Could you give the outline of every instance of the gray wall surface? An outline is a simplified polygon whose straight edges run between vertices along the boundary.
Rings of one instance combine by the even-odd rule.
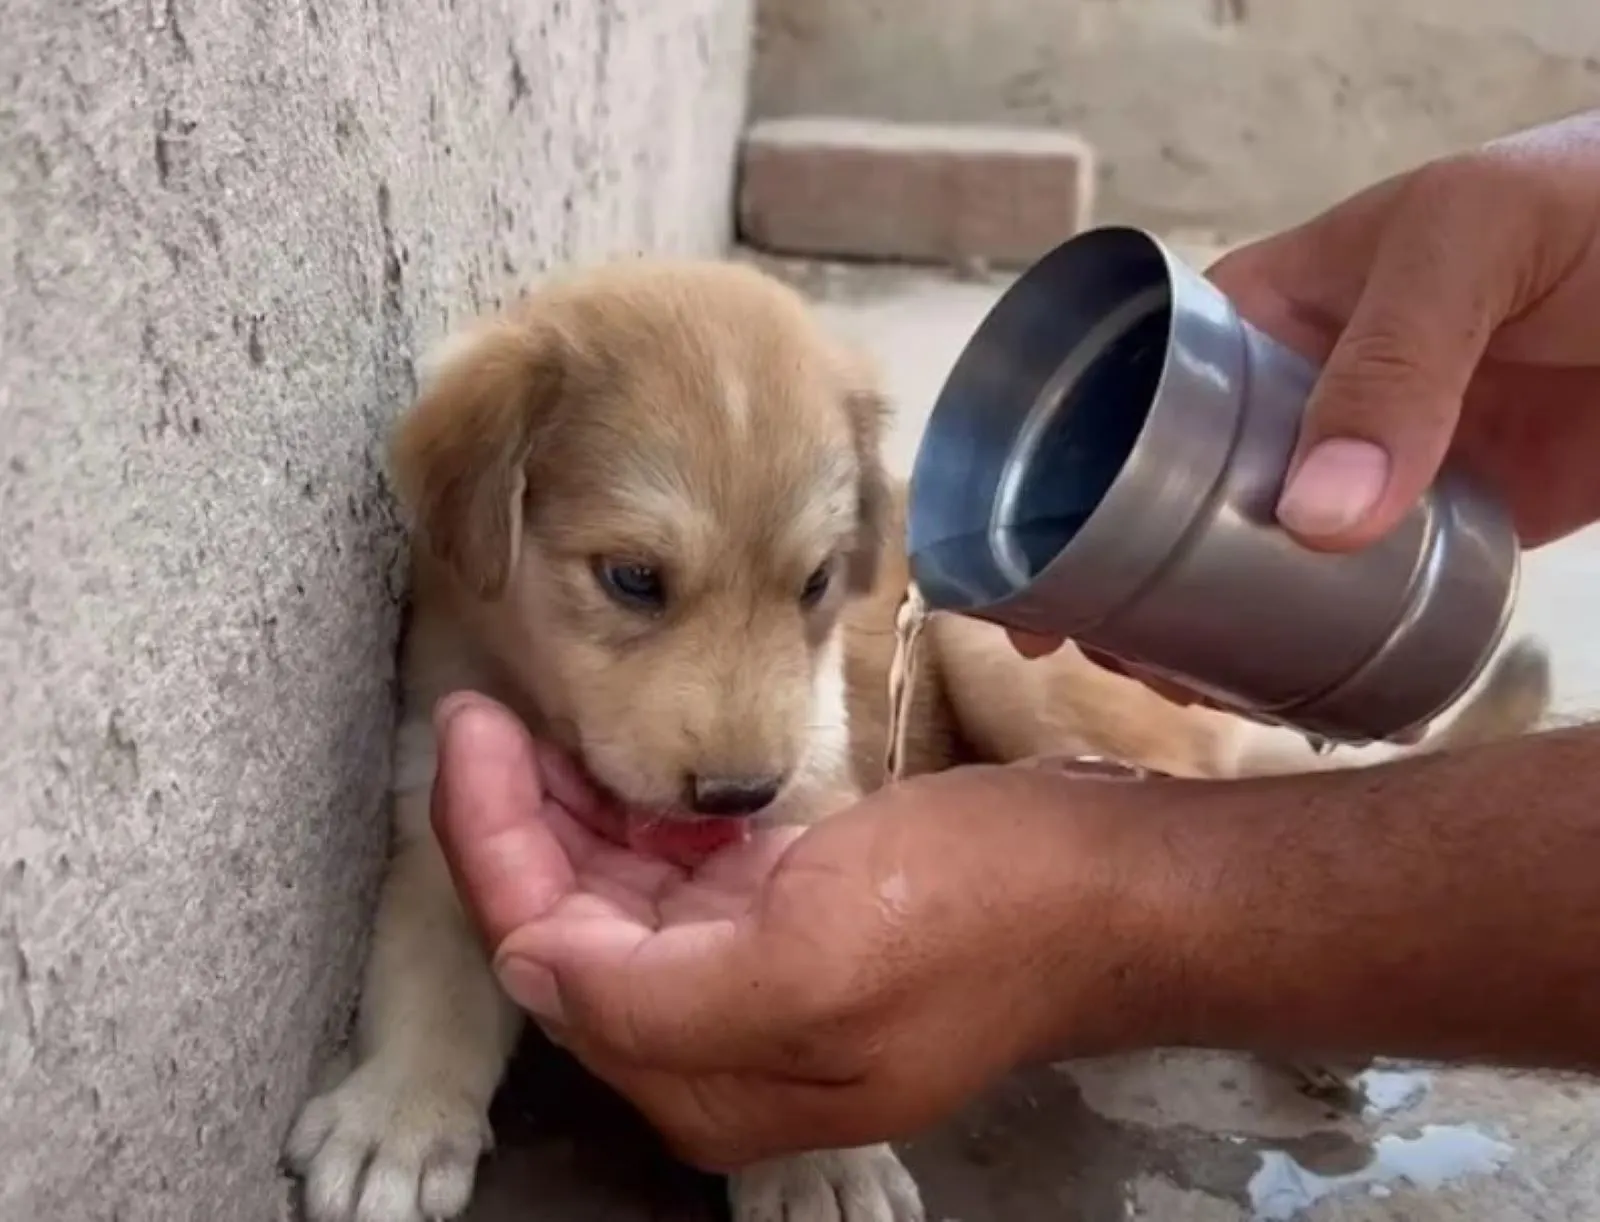
[[[714,250],[724,242],[747,59],[748,0],[10,0],[0,50],[0,1218],[8,1222],[257,1222],[287,1216],[290,1192],[276,1165],[280,1136],[346,1017],[385,834],[380,808],[391,724],[392,658],[405,575],[382,468],[382,433],[413,388],[413,358],[453,320],[557,263],[636,249]]]
[[[899,120],[1036,122],[1069,128],[1093,141],[1101,157],[1100,219],[1248,236],[1264,228],[1289,223],[1372,180],[1457,147],[1600,103],[1600,3],[1591,0],[1071,0],[760,0],[752,109],[763,116],[821,113]]]

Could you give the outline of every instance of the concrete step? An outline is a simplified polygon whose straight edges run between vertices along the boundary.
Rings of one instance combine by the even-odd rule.
[[[1094,189],[1094,157],[1089,145],[1071,134],[1043,127],[913,124],[829,118],[790,118],[756,122],[744,135],[738,196],[738,218],[742,240],[760,250],[788,255],[955,264],[1025,265],[1091,221]]]

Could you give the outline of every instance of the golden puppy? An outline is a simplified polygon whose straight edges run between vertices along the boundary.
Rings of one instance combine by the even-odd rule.
[[[863,361],[823,332],[797,293],[737,263],[627,262],[550,286],[449,342],[395,438],[394,473],[414,527],[414,609],[402,660],[404,702],[394,766],[394,849],[376,919],[350,1076],[306,1106],[287,1143],[313,1222],[417,1222],[461,1213],[488,1140],[487,1109],[520,1026],[455,895],[427,816],[435,762],[429,713],[439,696],[464,687],[487,692],[516,709],[535,733],[557,741],[629,812],[630,834],[642,850],[692,857],[685,817],[814,821],[881,783],[894,610],[906,587],[900,490],[886,477],[879,452],[885,405]],[[1092,751],[1192,775],[1224,775],[1252,766],[1249,726],[1223,714],[1181,709],[1065,650],[1042,662],[1026,663],[987,625],[950,621],[932,627],[915,694],[907,763],[916,772],[972,760]],[[778,1159],[730,1177],[735,1222],[920,1222],[918,1191],[889,1147],[879,1146]],[[1493,685],[1482,736],[1524,729],[1527,708]],[[1318,766],[1312,755],[1289,738],[1262,767]]]

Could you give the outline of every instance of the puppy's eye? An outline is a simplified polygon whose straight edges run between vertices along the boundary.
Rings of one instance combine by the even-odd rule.
[[[602,589],[616,602],[632,609],[649,612],[661,611],[666,601],[666,589],[663,577],[659,570],[649,565],[628,561],[616,561],[598,558],[593,561],[595,576]]]
[[[802,606],[809,609],[821,601],[828,591],[833,577],[833,566],[831,562],[826,562],[811,573],[802,589],[800,599]]]

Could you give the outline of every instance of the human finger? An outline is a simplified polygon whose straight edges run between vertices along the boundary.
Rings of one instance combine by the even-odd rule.
[[[1521,227],[1505,219],[1516,203],[1486,185],[1463,181],[1459,167],[1446,162],[1416,174],[1397,195],[1375,247],[1362,291],[1320,374],[1308,404],[1292,466],[1277,511],[1280,522],[1309,546],[1346,551],[1368,544],[1394,528],[1434,480],[1450,446],[1466,389],[1496,327],[1511,312],[1522,262],[1529,257]]]
[[[459,892],[491,947],[497,945],[517,928],[545,915],[575,885],[571,856],[539,812],[547,802],[535,746],[519,720],[503,706],[474,693],[457,693],[441,702],[435,718],[438,761],[430,818]]]

